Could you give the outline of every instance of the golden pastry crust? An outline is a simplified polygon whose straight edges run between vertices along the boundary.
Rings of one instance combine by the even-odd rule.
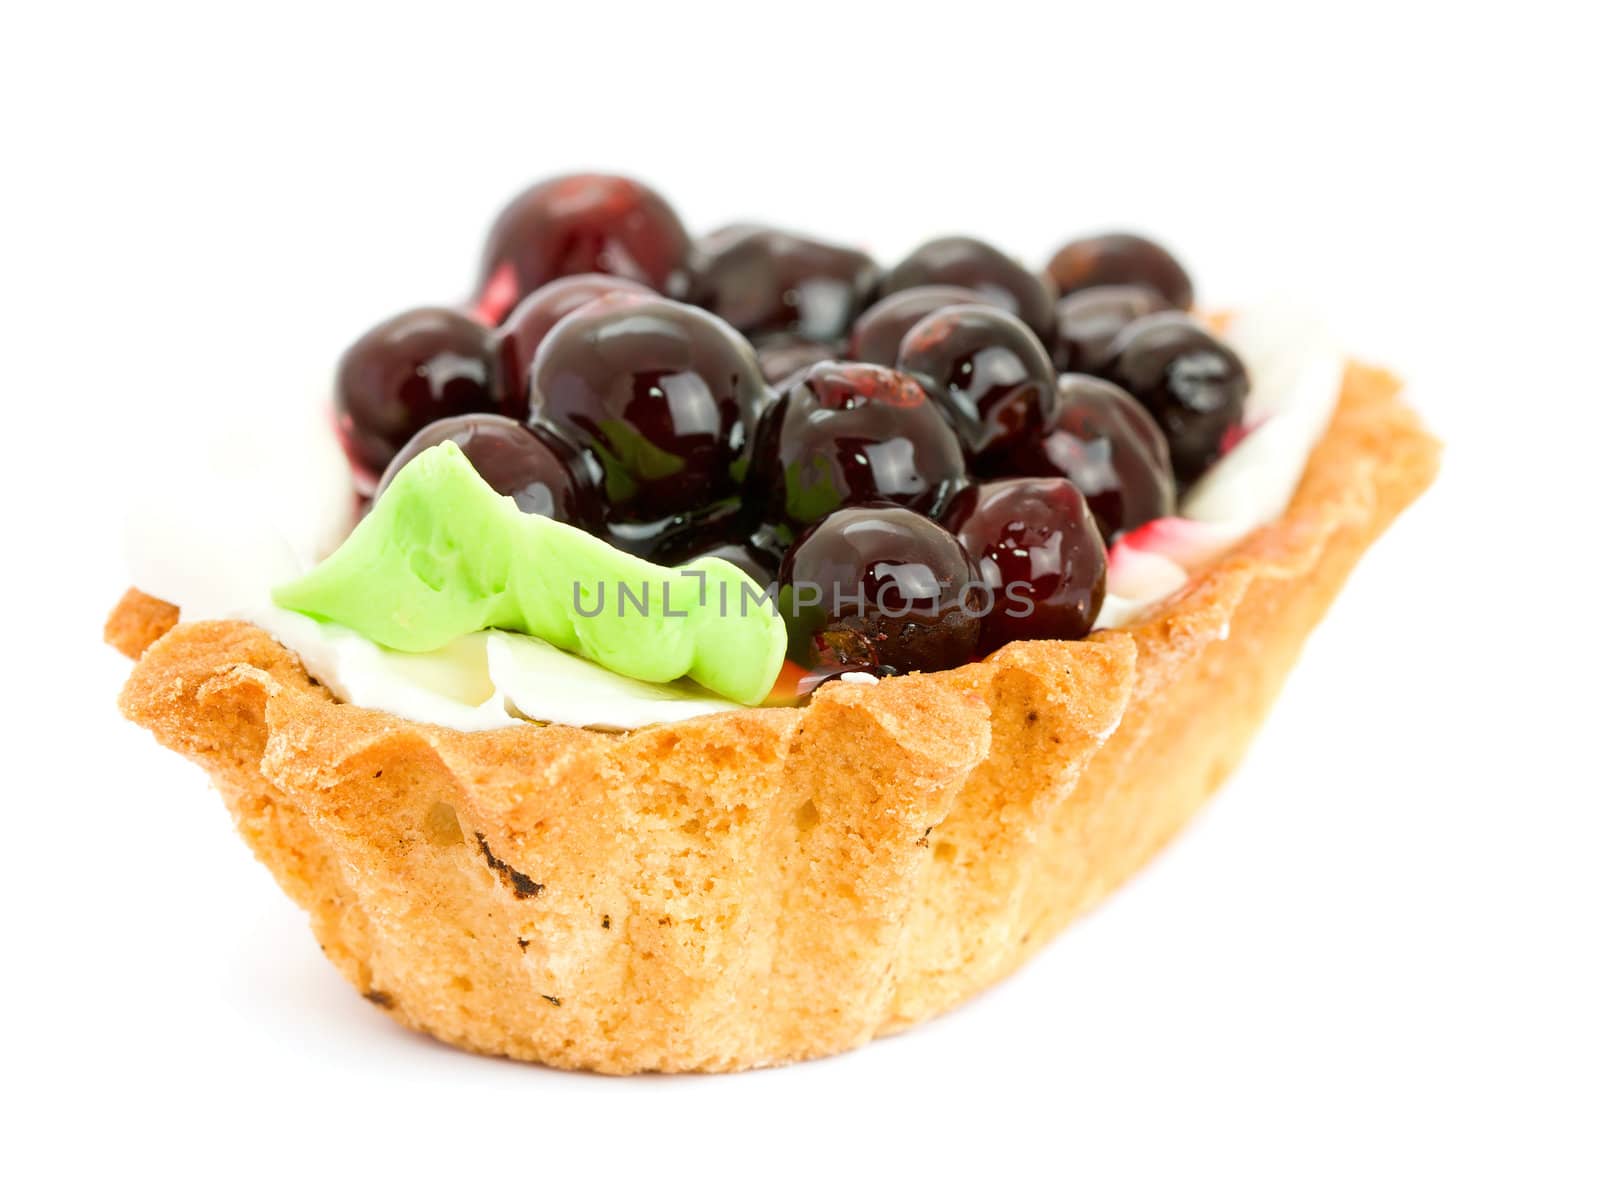
[[[802,709],[749,709],[619,734],[532,724],[466,734],[336,702],[264,631],[239,621],[173,625],[172,608],[132,591],[113,614],[106,637],[138,661],[120,700],[125,714],[210,772],[249,845],[303,909],[329,957],[367,998],[408,1025],[467,1049],[599,1072],[742,1069],[837,1053],[945,1010],[1006,975],[1139,867],[1183,825],[1238,761],[1308,635],[1364,549],[1433,478],[1438,451],[1384,372],[1352,365],[1334,418],[1286,515],[1241,544],[1144,623],[1073,642],[1020,642],[963,669],[860,686],[833,683]]]
[[[131,587],[122,597],[108,618],[103,632],[105,641],[132,660],[137,660],[147,648],[173,628],[179,621],[178,607]]]

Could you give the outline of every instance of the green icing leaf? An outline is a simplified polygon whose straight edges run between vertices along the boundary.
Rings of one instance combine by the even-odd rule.
[[[382,646],[405,652],[431,652],[468,633],[494,627],[533,635],[629,677],[660,683],[687,676],[715,693],[746,704],[757,703],[771,690],[786,649],[784,626],[749,577],[722,559],[704,559],[679,570],[660,567],[629,555],[572,526],[522,512],[484,483],[455,443],[447,442],[423,452],[401,471],[343,545],[312,571],[272,592],[278,605],[353,629]]]

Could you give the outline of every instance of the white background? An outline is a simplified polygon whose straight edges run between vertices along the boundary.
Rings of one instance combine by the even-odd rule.
[[[1596,404],[1600,394],[1594,36],[1576,27],[1577,6],[1260,6],[1032,6],[959,5],[538,6],[367,9],[40,5],[4,18],[4,395],[6,750],[4,1057],[10,1183],[191,1179],[515,1184],[830,1181],[881,1173],[987,1184],[1593,1184],[1600,1177],[1594,633]],[[886,263],[930,233],[970,229],[1037,263],[1070,234],[1123,224],[1175,245],[1216,305],[1289,290],[1320,303],[1354,350],[1402,369],[1448,449],[1440,483],[1369,556],[1316,636],[1247,763],[1196,826],[1125,891],[1003,987],[910,1035],[807,1067],[726,1078],[605,1080],[469,1057],[404,1033],[351,992],[322,960],[301,918],[244,850],[201,775],[115,715],[126,662],[99,643],[100,620],[122,589],[119,508],[157,442],[202,419],[269,425],[316,387],[346,341],[392,310],[465,295],[483,231],[501,201],[535,177],[588,166],[635,173],[662,188],[698,230],[746,215],[871,246]]]

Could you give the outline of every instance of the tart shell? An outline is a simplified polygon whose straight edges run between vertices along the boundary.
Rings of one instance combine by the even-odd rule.
[[[1364,550],[1435,475],[1439,447],[1397,397],[1398,383],[1385,372],[1352,364],[1334,416],[1285,515],[1252,535],[1141,623],[1076,642],[1020,642],[958,670],[890,679],[875,686],[829,684],[805,708],[741,710],[619,734],[535,723],[467,734],[337,702],[267,633],[242,621],[180,623],[172,606],[131,590],[111,615],[106,638],[137,662],[120,699],[124,714],[209,772],[249,846],[305,911],[326,954],[367,999],[405,1024],[468,1050],[603,1072],[736,1070],[834,1054],[944,1011],[1007,975],[1140,867],[1183,826],[1238,762],[1303,644]]]

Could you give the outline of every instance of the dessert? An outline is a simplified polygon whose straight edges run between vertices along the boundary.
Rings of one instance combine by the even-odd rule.
[[[496,221],[471,310],[415,310],[360,338],[338,369],[335,434],[308,432],[292,468],[232,469],[228,498],[202,499],[187,480],[134,516],[134,586],[111,615],[106,636],[135,661],[122,710],[209,772],[254,851],[307,913],[328,957],[377,1008],[462,1048],[605,1072],[739,1069],[835,1053],[947,1009],[1013,970],[1168,841],[1235,765],[1303,642],[1363,550],[1431,480],[1438,452],[1383,372],[1346,361],[1315,322],[1280,304],[1198,319],[1188,276],[1165,249],[1128,235],[1073,241],[1038,275],[978,239],[933,240],[887,271],[858,251],[752,226],[693,240],[661,196],[628,179],[579,175],[534,186]]]

